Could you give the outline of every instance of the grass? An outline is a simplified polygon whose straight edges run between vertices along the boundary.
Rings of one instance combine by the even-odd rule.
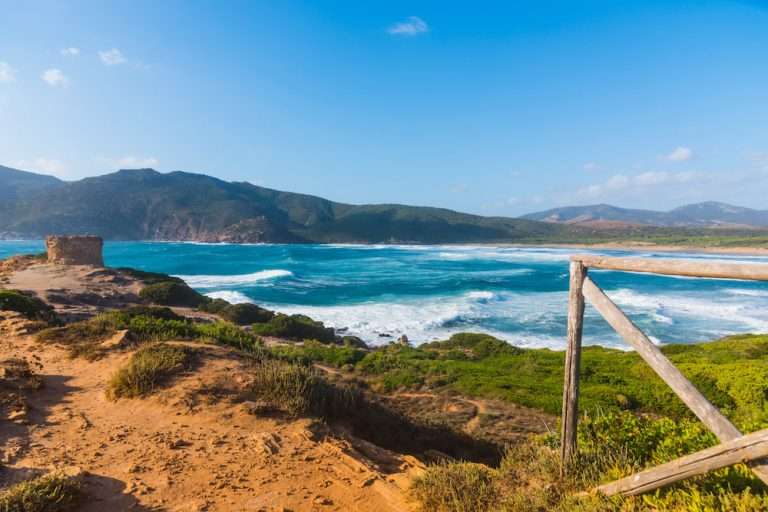
[[[0,512],[62,512],[74,509],[78,502],[81,494],[79,483],[74,479],[60,473],[52,473],[13,485],[0,492]]]
[[[560,480],[557,442],[553,435],[540,436],[510,447],[498,469],[460,462],[444,463],[430,466],[425,473],[414,480],[411,493],[424,510],[441,512],[520,511],[635,511],[646,510],[685,511],[763,511],[768,507],[766,488],[743,464],[716,471],[643,496],[625,498],[619,497],[579,496],[580,491],[589,490],[599,483],[610,481],[711,445],[716,441],[697,421],[643,417],[626,411],[584,418],[579,426],[579,454],[572,464],[567,478]]]
[[[160,307],[136,307],[106,312],[84,321],[69,324],[63,327],[47,329],[38,333],[37,340],[41,342],[54,343],[66,346],[71,357],[99,358],[103,351],[99,345],[120,330],[128,330],[129,336],[134,342],[139,343],[175,340],[189,340],[212,343],[234,347],[254,354],[261,353],[263,349],[259,338],[228,322],[196,323],[176,314],[168,308]]]
[[[108,385],[107,394],[111,399],[124,398],[135,398],[148,395],[173,376],[191,367],[193,360],[194,352],[188,347],[158,343],[141,348],[132,355],[127,365],[117,371],[110,380]]]
[[[416,348],[393,344],[369,353],[356,364],[355,369],[379,390],[416,389],[424,386],[455,391],[470,396],[501,399],[559,415],[561,407],[564,353],[544,349],[523,349],[512,347],[487,336],[456,335],[447,341],[429,344]],[[744,430],[754,430],[754,425],[768,423],[768,335],[739,335],[708,343],[666,346],[661,349],[679,369],[717,406]],[[625,352],[598,347],[585,347],[582,354],[580,390],[580,408],[586,411],[610,411],[627,410],[660,414],[675,418],[690,417],[688,409],[647,365],[633,352]],[[304,355],[311,358],[314,352],[307,350]]]
[[[30,319],[48,322],[52,322],[56,321],[56,315],[51,307],[39,298],[30,296],[16,290],[4,289],[0,289],[0,310],[8,310],[20,313]]]

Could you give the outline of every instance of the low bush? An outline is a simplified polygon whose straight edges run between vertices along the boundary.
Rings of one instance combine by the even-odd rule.
[[[205,296],[194,290],[185,283],[172,281],[165,281],[145,286],[140,290],[139,296],[146,301],[155,304],[170,306],[193,307],[197,307],[208,300]]]
[[[425,511],[440,512],[465,512],[474,511],[483,512],[495,510],[500,500],[500,489],[496,483],[497,477],[497,471],[481,464],[464,462],[442,463],[431,467],[412,482],[411,491],[414,497],[421,505]]]
[[[342,346],[325,344],[312,340],[308,340],[301,345],[279,346],[272,347],[270,351],[275,355],[281,358],[292,361],[308,364],[312,362],[321,362],[337,367],[341,367],[347,365],[354,365],[365,357],[367,351],[356,348],[348,345]]]
[[[63,327],[47,329],[37,334],[37,341],[66,345],[72,357],[96,358],[102,353],[99,345],[120,330],[128,330],[131,339],[137,343],[157,341],[180,340],[196,340],[230,346],[253,353],[261,353],[262,349],[259,338],[227,322],[195,323],[165,307],[148,307],[142,306],[106,312],[84,321],[73,323]]]
[[[216,314],[225,320],[229,321],[238,325],[248,325],[256,323],[263,323],[268,322],[275,317],[275,313],[271,311],[250,303],[230,304],[220,299],[215,299],[199,306],[200,310]]]
[[[0,511],[5,512],[64,512],[75,508],[81,496],[80,484],[74,479],[61,473],[55,472],[13,485],[0,491]]]
[[[619,412],[584,418],[579,425],[579,451],[565,479],[560,478],[557,440],[554,435],[540,436],[510,447],[498,469],[468,468],[461,462],[433,465],[415,481],[411,491],[424,510],[445,512],[518,511],[652,511],[762,511],[768,508],[768,489],[743,465],[736,465],[703,475],[642,496],[610,498],[579,494],[599,484],[621,478],[644,468],[662,463],[714,444],[716,439],[698,421],[643,417],[627,412]]]
[[[30,296],[16,290],[0,289],[0,310],[7,310],[17,312],[32,320],[36,320],[48,322],[52,322],[56,320],[56,315],[52,307],[47,304],[39,298]]]
[[[111,399],[140,397],[151,393],[160,385],[165,382],[171,377],[191,367],[194,352],[188,347],[160,343],[144,347],[135,352],[125,367],[121,368],[114,374],[109,383],[107,393]]]
[[[332,343],[336,340],[334,330],[331,328],[325,327],[323,323],[312,319],[304,315],[292,315],[278,314],[266,323],[253,324],[252,328],[254,333],[266,336],[271,336],[300,341],[310,339],[328,343]]]
[[[182,284],[186,283],[180,278],[166,274],[146,271],[125,267],[115,269],[135,279],[142,281],[145,285],[149,285],[167,282],[173,282]]]

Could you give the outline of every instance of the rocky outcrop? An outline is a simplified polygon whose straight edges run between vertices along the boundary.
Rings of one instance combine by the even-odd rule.
[[[46,241],[47,255],[49,263],[72,265],[85,265],[104,266],[103,258],[102,254],[103,242],[102,238],[97,236],[47,236]]]

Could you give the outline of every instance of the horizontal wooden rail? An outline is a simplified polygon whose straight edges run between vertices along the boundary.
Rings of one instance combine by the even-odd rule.
[[[581,262],[585,267],[599,269],[648,273],[692,277],[768,281],[768,264],[743,264],[684,260],[607,257],[595,255],[573,255],[570,260]]]
[[[616,481],[596,487],[596,491],[608,496],[617,494],[634,495],[646,492],[695,476],[735,464],[757,459],[768,456],[768,428],[674,460]]]

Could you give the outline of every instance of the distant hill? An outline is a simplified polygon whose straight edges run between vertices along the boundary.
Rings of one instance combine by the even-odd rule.
[[[672,227],[727,227],[732,228],[755,227],[768,227],[768,210],[758,210],[731,205],[724,203],[710,201],[682,206],[669,211],[659,211],[635,209],[626,209],[604,204],[584,206],[575,206],[556,208],[523,216],[522,218],[552,223],[598,227],[602,225],[615,228],[622,224],[626,226],[641,225]]]
[[[13,197],[0,203],[0,237],[36,238],[53,233],[91,233],[115,240],[171,240],[247,242],[281,242],[440,243],[537,241],[563,236],[579,229],[528,220],[470,215],[445,209],[388,204],[378,205],[354,205],[339,203],[308,195],[272,190],[247,183],[229,182],[204,175],[178,171],[164,174],[151,169],[125,170],[72,182],[61,182],[53,178],[27,173],[28,183],[39,182],[40,186],[16,186]],[[4,187],[4,178],[0,177],[0,188]]]
[[[0,166],[0,201],[10,200],[22,197],[32,192],[54,188],[64,184],[64,182],[54,177],[19,170],[7,167]]]

